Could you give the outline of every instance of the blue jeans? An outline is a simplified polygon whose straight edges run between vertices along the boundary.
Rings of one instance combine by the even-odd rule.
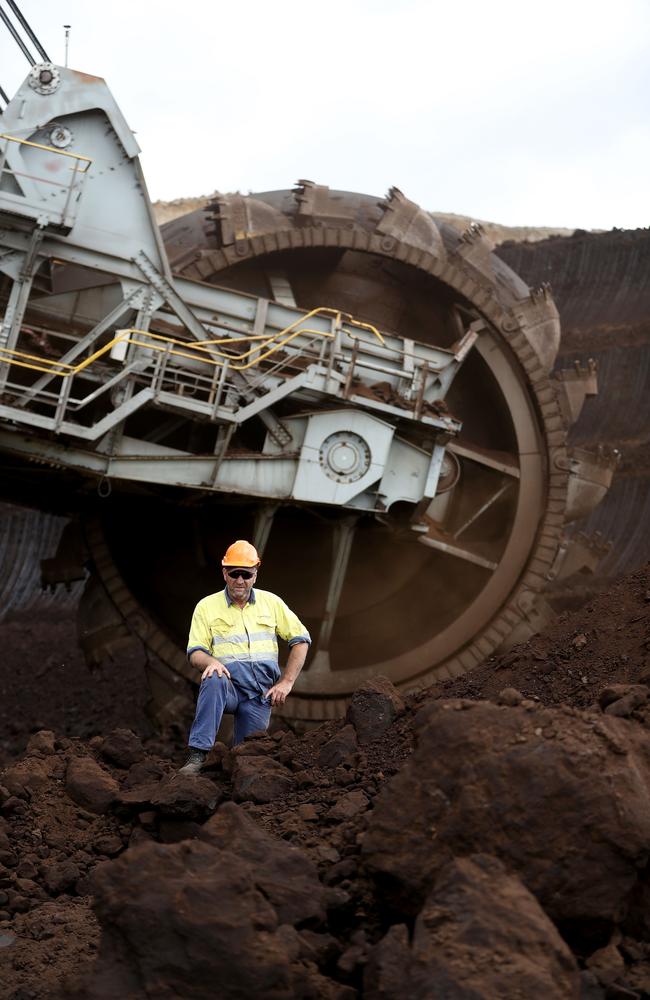
[[[189,747],[208,751],[213,747],[224,711],[234,715],[234,745],[240,743],[248,735],[254,732],[268,729],[272,706],[261,695],[248,698],[224,674],[220,679],[216,673],[201,682],[194,721],[190,732]]]

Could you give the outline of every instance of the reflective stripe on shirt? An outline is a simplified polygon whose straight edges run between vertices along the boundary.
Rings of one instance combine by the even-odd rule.
[[[195,608],[188,643],[188,656],[198,649],[208,652],[227,667],[235,684],[252,697],[266,692],[281,676],[278,661],[277,634],[291,645],[300,642],[311,642],[308,631],[296,616],[279,597],[269,592],[253,589],[246,605],[242,609],[231,601],[226,589],[203,599]]]

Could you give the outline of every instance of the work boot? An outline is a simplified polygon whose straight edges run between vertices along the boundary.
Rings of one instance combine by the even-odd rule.
[[[179,774],[198,775],[201,771],[204,764],[208,756],[208,751],[190,747],[188,756],[184,764],[178,771]]]

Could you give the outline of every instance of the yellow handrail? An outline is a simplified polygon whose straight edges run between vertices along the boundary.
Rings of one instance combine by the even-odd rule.
[[[89,157],[59,149],[53,147],[12,136],[5,133],[0,133],[0,138],[20,144],[43,150],[52,153],[77,160],[86,164],[82,172],[85,173],[93,161]]]
[[[211,356],[200,357],[201,362],[218,367],[228,366],[235,371],[244,371],[256,365],[284,347],[298,336],[311,335],[333,340],[335,333],[298,326],[315,315],[326,314],[336,316],[337,326],[343,321],[351,326],[371,331],[383,345],[385,339],[374,326],[356,320],[348,314],[326,307],[319,307],[298,318],[291,324],[276,334],[244,335],[237,337],[224,337],[192,343],[149,331],[132,328],[120,331],[117,335],[87,358],[75,365],[0,346],[0,362],[64,378],[74,376],[111,350],[116,344],[124,342],[152,350],[165,351],[170,355],[196,361],[196,354],[187,353],[188,350],[205,354],[212,346],[255,341],[265,342],[240,354],[220,351],[211,351]],[[268,349],[244,364],[231,364],[233,360],[241,361],[268,345]],[[136,339],[136,335],[159,343],[146,342]],[[186,350],[168,350],[169,345],[182,347]]]
[[[385,341],[383,335],[372,325],[354,319],[351,315],[329,307],[317,307],[297,319],[287,327],[272,336],[265,334],[256,335],[248,334],[237,337],[225,337],[197,342],[193,344],[170,337],[166,337],[146,331],[140,331],[132,328],[130,332],[137,333],[143,333],[155,339],[201,351],[206,350],[212,345],[263,340],[270,344],[278,338],[286,335],[295,330],[295,335],[307,333],[330,338],[334,336],[331,332],[308,329],[295,329],[298,325],[316,315],[326,314],[335,316],[339,325],[343,321],[349,325],[370,331],[383,345]],[[233,354],[225,352],[214,352],[219,356],[227,358],[235,358],[240,360],[255,352],[256,348],[252,348],[241,354]],[[287,338],[276,346],[282,346],[291,338]]]

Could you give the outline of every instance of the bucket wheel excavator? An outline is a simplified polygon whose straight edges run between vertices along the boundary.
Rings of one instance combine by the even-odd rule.
[[[136,634],[155,656],[158,689],[171,695],[197,679],[183,652],[194,602],[219,586],[220,555],[234,538],[250,537],[262,554],[261,586],[281,594],[311,629],[314,646],[284,713],[302,723],[338,716],[355,686],[381,672],[404,690],[467,671],[505,644],[522,640],[544,624],[548,609],[544,594],[553,579],[588,568],[594,549],[565,538],[565,524],[590,512],[609,488],[616,456],[568,447],[567,434],[588,395],[596,393],[596,370],[587,364],[552,373],[560,338],[558,315],[548,288],[529,289],[498,256],[478,225],[459,233],[393,188],[385,198],[339,192],[303,179],[292,191],[217,195],[206,207],[158,228],[149,202],[135,139],[103,80],[44,62],[36,65],[2,115],[0,142],[0,453],[4,499],[71,518],[56,555],[42,565],[46,584],[86,580],[80,611],[80,638],[90,662],[115,653],[125,636]]]

